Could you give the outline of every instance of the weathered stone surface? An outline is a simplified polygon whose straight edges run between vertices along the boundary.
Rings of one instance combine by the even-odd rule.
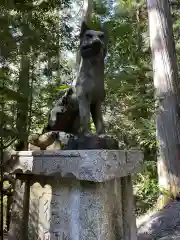
[[[58,239],[79,240],[92,240],[103,239],[110,240],[123,239],[122,224],[121,195],[120,184],[119,180],[112,180],[104,183],[80,182],[76,180],[71,181],[67,179],[57,180],[49,179],[48,184],[42,187],[38,184],[34,184],[31,188],[29,228],[29,239],[40,239],[47,239],[54,240]]]
[[[170,202],[161,210],[156,212],[145,220],[146,221],[141,223],[138,229],[138,240],[157,240],[155,239],[163,240],[180,239],[180,202],[176,201],[172,201],[174,202]]]
[[[42,150],[49,150],[47,149],[54,150],[61,150],[59,149],[68,150],[79,150],[100,149],[119,149],[119,145],[118,141],[111,136],[107,135],[99,135],[95,134],[87,135],[76,135],[68,133],[57,131],[52,131],[50,132],[45,133],[42,135],[36,134],[32,134],[29,138],[28,140],[31,145],[38,147]]]
[[[84,180],[100,182],[111,179],[126,176],[130,174],[136,173],[140,169],[143,157],[142,152],[134,150],[130,151],[112,150],[70,150],[61,150],[59,151],[23,151],[16,154],[6,165],[9,172],[17,172],[30,173],[38,175],[52,176],[61,177],[70,176],[80,180]]]
[[[6,165],[11,172],[22,172],[16,176],[25,181],[26,186],[32,186],[27,194],[28,187],[23,192],[24,195],[19,214],[16,206],[19,198],[15,195],[14,198],[13,213],[11,223],[11,227],[9,235],[9,240],[23,240],[28,238],[30,240],[54,240],[58,239],[79,240],[95,240],[99,239],[106,240],[137,240],[132,187],[132,183],[130,174],[134,173],[140,168],[143,157],[141,151],[99,150],[62,150],[58,151],[49,151],[19,152]],[[17,218],[22,220],[17,222]],[[20,191],[17,188],[16,192]]]
[[[132,180],[131,175],[128,175],[128,176],[121,178],[121,183],[122,201],[122,210],[123,228],[123,240],[127,240],[131,239],[133,240],[137,240],[137,230],[135,212],[135,206],[133,194]]]
[[[116,140],[110,136],[106,135],[99,135],[83,136],[85,135],[80,136],[70,135],[69,133],[69,136],[67,135],[68,140],[67,141],[65,145],[64,143],[64,148],[62,149],[69,150],[79,150],[100,149],[119,149],[119,145],[117,140]],[[60,139],[61,141],[61,138]]]
[[[22,239],[22,237],[23,235],[24,239],[27,239],[27,228],[28,224],[27,219],[28,221],[28,215],[26,203],[26,198],[28,195],[27,191],[26,193],[27,187],[27,183],[19,180],[16,181],[13,203],[11,216],[10,231],[9,229],[8,239],[11,240],[17,239]]]

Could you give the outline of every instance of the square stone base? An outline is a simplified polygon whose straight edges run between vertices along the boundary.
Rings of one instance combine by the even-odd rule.
[[[98,240],[96,239],[108,240],[123,239],[122,226],[121,193],[120,180],[113,180],[103,183],[99,183],[84,181],[80,181],[68,179],[57,180],[49,179],[48,183],[43,188],[39,183],[35,183],[31,188],[30,195],[30,214],[28,228],[28,235],[29,239],[49,239],[54,240],[58,239],[77,240]]]
[[[48,152],[23,152],[18,155],[14,165],[9,165],[9,172],[15,173],[17,178],[13,202],[10,229],[8,236],[9,240],[89,240],[137,240],[136,223],[134,211],[134,204],[131,174],[139,170],[142,156],[139,152],[112,151],[108,150],[104,151],[100,150],[86,151],[62,151],[54,153]]]

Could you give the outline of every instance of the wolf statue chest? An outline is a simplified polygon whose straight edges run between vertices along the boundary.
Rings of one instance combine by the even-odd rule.
[[[105,96],[104,83],[104,63],[102,63],[99,61],[95,59],[91,60],[87,60],[83,61],[82,65],[81,65],[79,74],[74,86],[75,86],[76,91],[76,95],[78,98],[82,96],[80,95],[85,95],[92,100],[96,100],[97,98],[103,100],[104,100]]]

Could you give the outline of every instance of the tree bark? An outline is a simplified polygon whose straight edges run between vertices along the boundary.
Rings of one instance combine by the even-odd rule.
[[[180,180],[180,120],[178,115],[179,103],[180,103],[178,94],[179,92],[178,73],[174,39],[172,25],[171,14],[168,0],[147,0],[149,23],[150,42],[152,54],[152,59],[154,75],[154,82],[156,102],[156,116],[157,140],[159,149],[158,168],[159,186],[172,196],[175,197],[179,194]]]
[[[24,147],[23,145],[24,150],[28,148],[27,139],[28,141],[28,121],[29,101],[29,93],[30,89],[29,82],[29,78],[30,64],[29,57],[26,53],[25,55],[22,51],[21,60],[21,67],[19,77],[18,88],[19,86],[19,92],[21,92],[25,97],[23,101],[21,100],[20,99],[17,103],[17,114],[16,127],[20,137],[19,142],[23,142]]]
[[[82,18],[81,25],[83,21],[88,25],[88,23],[91,19],[92,9],[92,0],[83,0],[82,14]],[[77,71],[79,70],[80,62],[81,62],[81,58],[80,54],[79,49],[78,49],[76,57],[76,65]]]

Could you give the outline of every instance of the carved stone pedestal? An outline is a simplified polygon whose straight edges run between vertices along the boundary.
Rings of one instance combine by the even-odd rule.
[[[139,170],[143,158],[141,152],[137,151],[103,150],[63,150],[54,152],[50,151],[24,152],[18,153],[8,165],[8,170],[16,174],[18,179],[16,183],[16,190],[14,196],[14,202],[12,208],[12,214],[8,239],[11,240],[66,240],[137,240],[136,227],[136,222],[134,212],[133,193],[132,188],[131,175]]]

